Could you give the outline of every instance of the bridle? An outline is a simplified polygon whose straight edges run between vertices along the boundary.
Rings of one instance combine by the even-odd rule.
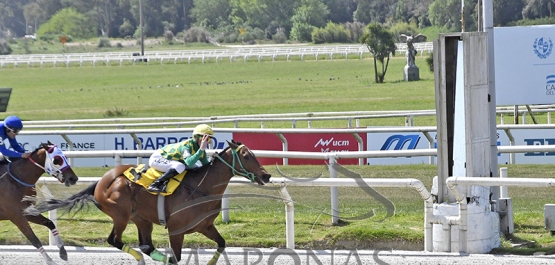
[[[54,177],[63,184],[64,181],[63,172],[70,167],[65,156],[63,154],[60,149],[58,149],[56,145],[52,145],[48,150],[46,150],[44,166],[33,160],[30,155],[27,159],[33,164],[42,169],[49,175]],[[34,187],[36,184],[30,184],[23,181],[16,177],[11,171],[11,161],[8,165],[8,172],[11,178],[20,184],[27,187]],[[54,160],[57,158],[64,162],[60,165],[54,164]],[[46,149],[44,146],[41,148]]]
[[[255,177],[254,173],[250,172],[246,169],[243,166],[238,153],[240,149],[244,147],[243,143],[235,149],[231,149],[232,159],[232,163],[231,165],[224,160],[218,153],[217,158],[221,161],[227,166],[231,168],[234,175],[244,176],[245,177],[253,182],[255,182]],[[241,170],[242,171],[239,171],[235,168],[236,162],[237,161]]]

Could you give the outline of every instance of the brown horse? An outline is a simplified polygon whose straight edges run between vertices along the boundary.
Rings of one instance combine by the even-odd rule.
[[[23,201],[26,196],[35,196],[36,194],[34,187],[40,176],[45,172],[63,182],[67,186],[73,185],[77,182],[78,178],[69,165],[61,150],[50,142],[41,144],[37,149],[33,151],[28,159],[14,159],[11,163],[0,165],[0,220],[9,220],[16,225],[25,236],[40,252],[48,265],[53,265],[57,264],[47,255],[40,241],[31,228],[28,222],[42,225],[48,228],[57,241],[57,245],[60,250],[60,256],[63,260],[67,260],[67,254],[62,241],[59,235],[55,225],[51,220],[42,215],[30,216],[25,216],[22,211],[30,206],[32,202],[27,200]]]
[[[80,205],[75,210],[79,211],[87,201],[93,201],[99,209],[108,215],[113,219],[113,228],[107,240],[109,244],[132,255],[141,264],[145,264],[143,255],[122,242],[122,235],[130,219],[137,227],[139,236],[140,250],[155,260],[173,264],[177,264],[181,259],[181,250],[185,234],[199,232],[217,243],[218,248],[209,264],[215,264],[225,247],[225,241],[212,223],[220,213],[222,196],[231,178],[235,175],[243,176],[260,185],[267,183],[271,176],[259,163],[254,154],[244,145],[232,141],[227,148],[213,156],[210,163],[196,170],[187,172],[183,181],[173,194],[166,196],[163,211],[157,208],[159,197],[148,192],[141,186],[133,183],[122,174],[133,165],[127,165],[117,166],[105,173],[101,180],[78,193],[65,200],[58,200],[52,199],[37,205],[35,210],[42,212],[58,208],[64,208],[70,212],[74,206]],[[167,257],[154,247],[151,236],[154,224],[165,224],[168,230],[173,256]]]

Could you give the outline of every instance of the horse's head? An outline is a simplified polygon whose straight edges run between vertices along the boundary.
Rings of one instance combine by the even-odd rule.
[[[31,155],[30,160],[36,164],[44,169],[46,173],[56,178],[67,186],[73,185],[77,182],[78,178],[70,166],[65,155],[63,153],[58,147],[50,142],[46,143],[42,143],[40,147]]]
[[[255,156],[248,147],[238,142],[233,141],[231,142],[227,141],[229,148],[226,152],[230,153],[232,157],[232,161],[231,165],[233,168],[234,174],[237,175],[243,176],[260,185],[264,185],[264,184],[269,182],[271,176],[259,162]]]

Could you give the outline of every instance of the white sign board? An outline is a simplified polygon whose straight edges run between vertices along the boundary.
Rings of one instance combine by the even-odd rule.
[[[372,133],[367,136],[367,151],[390,150],[405,150],[426,149],[430,149],[430,144],[426,137],[421,133],[409,132],[399,132],[394,134],[390,133]],[[525,129],[521,130],[510,130],[515,140],[515,145],[555,145],[555,137],[551,130],[542,130]],[[515,154],[515,164],[553,164],[555,161],[555,152],[529,152],[525,153],[519,153]],[[420,164],[429,164],[429,157],[425,156],[409,156],[411,157],[367,158],[367,164],[372,165]],[[502,130],[497,130],[497,146],[509,146],[510,142],[506,133]],[[510,156],[507,152],[503,154],[498,154],[498,165],[509,164]],[[436,133],[431,131],[430,136],[436,139]],[[434,139],[433,148],[437,148],[437,144]]]
[[[555,25],[542,25],[540,26],[506,27],[494,28],[494,56],[496,100],[496,105],[555,104]]]

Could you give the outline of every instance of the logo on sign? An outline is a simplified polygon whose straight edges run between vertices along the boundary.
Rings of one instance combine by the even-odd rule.
[[[335,142],[333,136],[331,139],[325,140],[321,138],[315,145],[314,147],[323,146],[321,147],[334,146],[349,146],[349,141],[347,140],[335,140]]]
[[[553,43],[551,39],[542,37],[540,38],[536,38],[533,45],[534,51],[537,56],[541,59],[546,59],[551,53],[553,49]]]
[[[555,75],[549,75],[547,76],[546,77],[546,95],[555,95]]]
[[[408,145],[406,150],[415,149],[420,139],[420,136],[416,135],[392,135],[385,141],[380,150],[390,150],[393,145],[395,145],[396,146],[392,149],[395,150],[402,150],[407,143]]]
[[[334,140],[333,136],[332,138],[325,140],[322,137],[314,146],[315,148],[319,146],[321,146],[321,152],[330,152],[330,150],[329,146],[338,147],[345,147],[349,146],[350,142],[347,140]]]
[[[532,139],[523,139],[527,146],[528,145],[555,145],[555,139],[549,138],[534,138]],[[529,152],[524,154],[524,156],[555,156],[555,152],[545,152],[539,151],[541,152]]]

